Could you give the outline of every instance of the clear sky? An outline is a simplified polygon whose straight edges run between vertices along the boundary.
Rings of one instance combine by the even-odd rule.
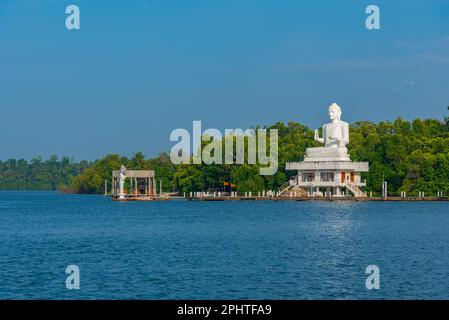
[[[109,153],[130,155],[139,149],[149,157],[168,150],[175,144],[169,141],[170,132],[177,127],[191,129],[193,120],[202,120],[204,128],[247,128],[253,125],[268,125],[280,121],[297,121],[314,128],[327,121],[327,106],[336,101],[343,108],[343,119],[347,122],[392,120],[399,116],[407,119],[432,117],[442,119],[449,104],[449,0],[347,0],[311,1],[289,0],[70,0],[0,0],[0,134],[3,142],[0,149],[0,160],[55,155],[92,160]],[[81,30],[69,31],[65,28],[65,7],[70,4],[79,5],[81,12]],[[381,12],[381,30],[366,30],[365,25],[365,7],[370,4],[379,5]]]

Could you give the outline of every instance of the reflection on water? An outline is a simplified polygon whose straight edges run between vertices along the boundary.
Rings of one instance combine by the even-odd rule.
[[[317,220],[313,230],[318,234],[321,233],[331,236],[343,237],[347,236],[351,233],[352,229],[356,227],[354,216],[359,211],[362,209],[358,202],[340,201],[322,201],[318,202],[314,202],[310,203],[310,210],[314,215],[319,214],[320,220]]]
[[[298,299],[319,298],[323,299],[448,298],[449,260],[447,245],[449,241],[449,225],[448,204],[441,202],[400,203],[329,201],[296,202],[292,201],[196,202],[179,201],[147,203],[116,203],[102,196],[61,195],[53,193],[30,193],[8,192],[0,195],[0,298],[127,299]],[[369,292],[365,287],[365,267],[371,264],[379,265],[381,272],[381,290]],[[79,265],[81,274],[81,289],[76,291],[65,290],[65,268],[70,264]]]

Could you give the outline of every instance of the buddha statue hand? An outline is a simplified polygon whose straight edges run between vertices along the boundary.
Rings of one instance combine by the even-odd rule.
[[[319,136],[319,132],[318,129],[315,129],[314,134],[314,140],[321,143],[324,143],[324,138],[320,138]]]

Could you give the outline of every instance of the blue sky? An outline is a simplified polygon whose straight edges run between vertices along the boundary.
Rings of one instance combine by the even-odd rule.
[[[401,116],[406,119],[435,117],[444,118],[449,101],[449,1],[441,0],[336,1],[216,0],[138,0],[132,1],[100,0],[0,0],[0,133],[3,142],[0,151],[0,160],[55,155],[93,160],[109,153],[130,155],[138,149],[150,157],[171,148],[170,133],[175,128],[191,129],[193,120],[201,120],[204,128],[247,128],[256,124],[267,125],[279,121],[297,121],[314,128],[327,121],[326,109],[334,100],[343,108],[343,120],[350,122],[362,120],[383,121]],[[65,29],[65,7],[70,4],[79,5],[81,12],[81,30],[69,31]],[[370,4],[379,5],[381,12],[381,30],[366,30],[365,25],[365,7]]]

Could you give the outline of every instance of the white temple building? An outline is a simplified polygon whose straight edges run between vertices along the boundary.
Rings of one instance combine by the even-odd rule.
[[[298,192],[302,195],[313,196],[339,197],[346,196],[365,197],[366,193],[361,189],[366,185],[366,181],[362,181],[361,176],[361,172],[369,172],[369,162],[351,162],[346,146],[349,142],[349,124],[341,120],[341,109],[337,104],[333,103],[329,108],[329,116],[332,122],[323,126],[323,138],[319,137],[318,130],[315,130],[315,140],[325,145],[323,147],[307,148],[304,160],[300,162],[291,162],[286,164],[286,170],[293,170],[297,171],[297,175],[291,178],[288,185],[281,191],[285,192],[288,190]]]

